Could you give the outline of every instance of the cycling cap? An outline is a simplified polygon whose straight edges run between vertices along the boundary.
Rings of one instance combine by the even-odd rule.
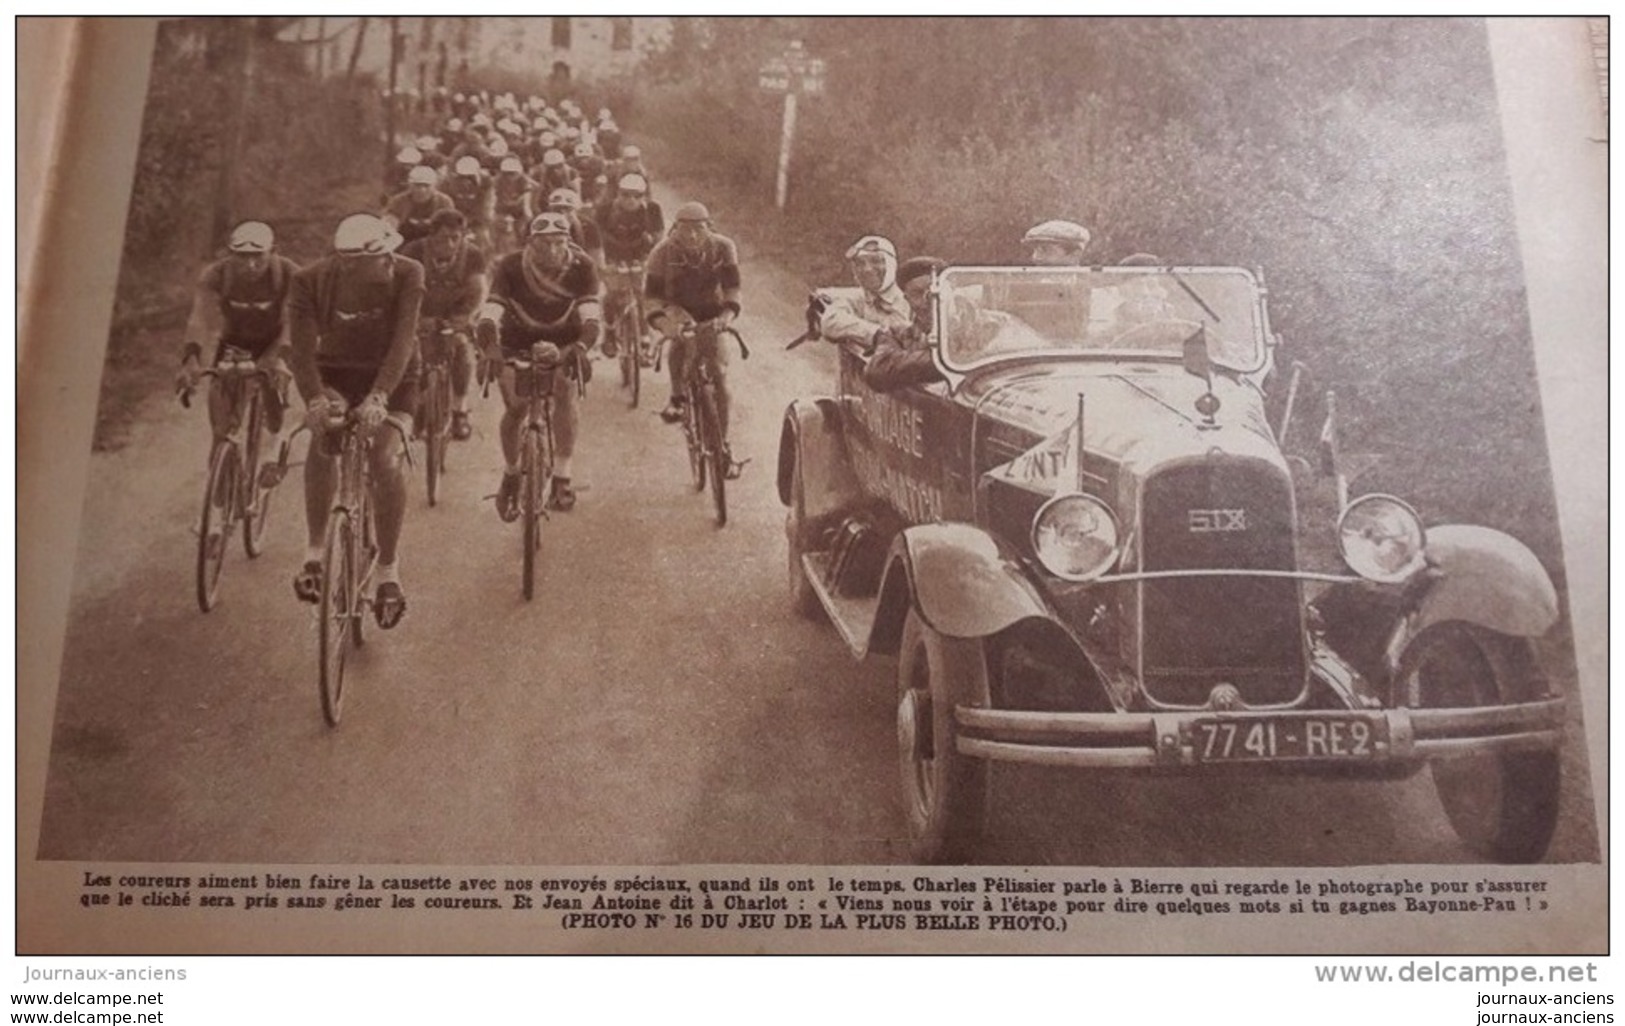
[[[480,161],[475,156],[464,156],[457,161],[455,167],[455,172],[460,175],[477,175],[481,169]]]
[[[583,142],[576,147],[574,152],[576,157],[590,157],[594,155],[594,148],[591,143]]]
[[[894,244],[889,240],[876,235],[869,235],[859,239],[845,252],[845,259],[852,260],[860,254],[868,252],[879,252],[896,261],[896,250]]]
[[[712,219],[707,207],[701,203],[690,201],[679,206],[674,215],[674,222],[707,223]]]
[[[438,139],[429,135],[424,135],[418,137],[415,141],[416,148],[421,151],[435,149],[439,143]]]
[[[538,215],[530,222],[527,233],[530,236],[562,235],[568,237],[570,233],[570,226],[568,218],[564,214],[553,212],[545,212]]]
[[[549,149],[555,147],[558,141],[557,135],[553,132],[549,130],[544,130],[538,135],[537,142],[544,148]]]
[[[491,156],[499,158],[507,156],[509,152],[509,148],[506,141],[500,137],[491,141],[488,147],[488,151]]]
[[[606,107],[601,107],[598,112],[598,116],[600,121],[610,120],[612,116],[610,109]]]
[[[634,160],[641,157],[641,150],[638,146],[629,144],[622,147],[622,158],[630,160]]]
[[[943,261],[927,256],[916,256],[900,264],[896,276],[896,281],[899,286],[903,286],[918,278],[928,276],[942,269],[945,265]]]
[[[452,133],[459,133],[464,129],[464,124],[461,119],[453,118],[448,121],[446,126],[448,131]]]
[[[619,191],[627,193],[642,194],[648,191],[648,183],[642,175],[631,173],[623,176],[619,179],[618,186]]]
[[[414,185],[421,184],[433,186],[438,183],[438,175],[434,169],[425,165],[419,165],[412,168],[407,177],[407,182]]]
[[[581,204],[580,196],[576,191],[568,188],[559,188],[554,190],[549,194],[548,201],[549,206],[564,206],[572,210],[579,208]]]
[[[268,253],[274,245],[274,233],[268,224],[258,221],[247,221],[239,224],[232,230],[228,243],[228,249],[235,253]]]
[[[542,163],[546,166],[557,166],[565,163],[565,157],[562,151],[556,148],[545,151]]]
[[[366,213],[357,213],[348,216],[339,223],[334,236],[334,248],[338,253],[348,255],[374,255],[392,252],[401,242],[401,236],[389,225],[379,217]]]
[[[578,139],[581,133],[578,128],[571,126],[567,126],[563,128],[561,133],[564,139],[569,140]]]
[[[1091,237],[1089,231],[1082,226],[1073,222],[1061,220],[1050,220],[1030,228],[1023,237],[1022,242],[1028,245],[1045,242],[1074,246],[1082,249],[1088,246]]]
[[[502,159],[498,169],[505,173],[521,173],[523,170],[522,162],[517,157],[509,156]]]
[[[419,149],[411,146],[407,146],[398,151],[395,158],[398,163],[415,165],[420,163],[422,159],[422,155]]]

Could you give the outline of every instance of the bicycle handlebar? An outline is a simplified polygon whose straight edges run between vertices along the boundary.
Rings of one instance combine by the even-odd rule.
[[[271,380],[271,372],[258,366],[252,359],[244,357],[226,360],[216,366],[205,368],[198,372],[197,378],[220,379],[230,377],[237,377],[267,381]],[[177,397],[183,407],[189,409],[195,388],[177,388]]]

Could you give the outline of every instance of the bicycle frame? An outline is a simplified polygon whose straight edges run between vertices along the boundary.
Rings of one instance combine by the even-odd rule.
[[[528,359],[506,358],[503,363],[514,370],[514,393],[526,400],[526,413],[521,427],[519,496],[523,536],[522,591],[526,600],[533,598],[537,554],[540,544],[541,520],[546,517],[546,493],[552,476],[554,443],[552,429],[552,421],[556,375],[562,372],[562,363],[544,363],[537,359],[539,346],[533,346]]]

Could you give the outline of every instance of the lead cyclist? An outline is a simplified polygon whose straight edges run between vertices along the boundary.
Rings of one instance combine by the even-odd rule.
[[[669,424],[683,420],[682,394],[691,358],[708,361],[716,387],[719,425],[729,477],[738,477],[740,464],[732,458],[729,436],[731,398],[726,376],[727,357],[719,332],[729,328],[740,313],[741,279],[735,242],[711,229],[711,214],[702,203],[688,202],[677,208],[671,233],[652,249],[646,268],[645,297],[649,308],[647,319],[670,343],[671,399],[660,415]],[[683,329],[690,324],[710,325],[717,330],[686,337]]]

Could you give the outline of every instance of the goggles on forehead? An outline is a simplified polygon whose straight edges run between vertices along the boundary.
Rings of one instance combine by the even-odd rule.
[[[860,239],[845,252],[845,259],[850,261],[862,255],[869,254],[883,255],[895,260],[896,256],[895,248],[890,241],[878,236],[867,236]]]

